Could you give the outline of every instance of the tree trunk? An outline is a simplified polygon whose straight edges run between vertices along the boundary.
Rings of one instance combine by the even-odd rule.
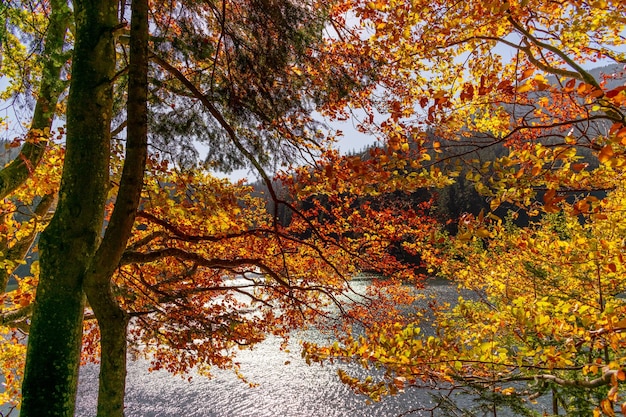
[[[126,370],[127,336],[128,315],[119,306],[111,289],[111,279],[125,250],[134,223],[136,211],[140,201],[147,154],[147,108],[148,36],[148,0],[133,0],[131,6],[132,12],[130,38],[130,61],[128,75],[129,79],[127,113],[128,120],[126,150],[122,175],[114,209],[104,237],[86,277],[85,290],[90,304],[98,321],[101,335],[101,359],[97,415],[101,417],[123,417]]]
[[[22,148],[19,155],[7,166],[0,170],[0,198],[5,198],[25,181],[40,161],[46,149],[47,138],[39,136],[47,129],[51,129],[57,103],[60,95],[64,88],[64,84],[60,79],[61,70],[65,62],[63,48],[71,14],[66,0],[52,0],[50,4],[51,10],[48,28],[44,41],[44,50],[42,55],[43,67],[41,84],[26,142]],[[1,260],[21,261],[25,253],[13,250],[14,254],[9,254],[10,249],[4,240],[0,244]],[[10,273],[7,269],[3,269],[0,272],[0,290],[5,293]],[[4,221],[4,213],[0,221]],[[45,199],[46,203],[51,200]]]
[[[44,134],[45,129],[51,129],[58,99],[65,86],[64,82],[60,79],[61,70],[67,61],[63,49],[67,28],[69,24],[71,13],[66,0],[51,0],[50,4],[51,10],[50,21],[44,42],[44,50],[42,55],[43,67],[41,83],[31,125],[25,143],[18,156],[7,166],[0,171],[0,198],[4,198],[22,184],[30,175],[32,171],[39,163],[45,151],[48,137]]]
[[[110,126],[112,107],[112,80],[115,69],[114,29],[117,24],[117,0],[73,1],[76,28],[70,91],[68,99],[66,155],[61,183],[58,207],[52,220],[40,237],[40,275],[30,332],[22,392],[23,397],[21,417],[73,416],[74,412],[81,344],[82,340],[84,304],[83,281],[86,271],[99,243],[103,224],[104,207],[108,189]]]
[[[16,264],[24,260],[31,249],[37,237],[37,232],[34,230],[15,242],[10,248],[7,241],[4,237],[0,243],[0,262],[10,261]],[[55,195],[48,194],[43,196],[35,208],[33,213],[33,217],[37,218],[45,216],[55,201]],[[0,270],[0,291],[5,293],[9,277],[13,272],[17,268],[6,266]],[[4,222],[5,213],[0,214],[0,223]],[[3,313],[3,305],[0,305],[0,313]]]
[[[108,311],[101,311],[97,317],[101,335],[101,355],[97,412],[97,417],[124,417],[124,407],[126,372],[127,335],[128,315],[113,305]]]

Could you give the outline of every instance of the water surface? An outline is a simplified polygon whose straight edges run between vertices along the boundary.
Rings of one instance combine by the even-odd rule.
[[[367,404],[366,397],[355,394],[339,380],[336,371],[340,366],[354,374],[363,372],[360,368],[346,365],[307,365],[300,355],[299,339],[316,339],[316,332],[294,334],[287,351],[280,351],[280,339],[270,338],[253,349],[240,351],[236,360],[241,364],[241,371],[249,381],[259,385],[252,388],[242,381],[231,371],[215,370],[213,379],[191,373],[191,381],[162,371],[148,372],[149,363],[144,360],[129,361],[128,368],[126,406],[126,417],[354,417],[431,416],[429,412],[419,411],[409,414],[410,410],[433,407],[432,395],[424,390],[412,389],[393,397],[388,397],[377,403]],[[98,378],[98,365],[86,365],[81,368],[76,412],[75,417],[90,417],[95,416]],[[423,291],[436,295],[438,301],[455,303],[458,295],[454,287],[442,281],[434,281]],[[463,408],[472,406],[474,401],[466,396],[457,399]],[[363,291],[368,281],[358,281],[354,283],[356,291]],[[512,414],[498,411],[497,416],[504,417]],[[451,414],[437,413],[445,416]]]

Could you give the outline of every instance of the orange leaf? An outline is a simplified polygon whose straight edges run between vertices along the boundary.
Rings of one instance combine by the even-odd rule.
[[[531,175],[534,176],[538,175],[541,171],[542,167],[538,165],[534,165],[531,171]]]
[[[497,90],[507,93],[511,92],[512,86],[511,87],[511,82],[508,80],[502,80],[497,86]]]
[[[626,145],[626,127],[622,127],[616,134],[616,137],[620,142],[622,145]]]
[[[535,70],[534,68],[529,68],[531,69],[526,69],[522,74],[518,80],[521,81],[529,77],[533,74]]]
[[[609,130],[609,135],[611,135],[618,131],[624,127],[624,124],[620,122],[617,122],[613,124]]]
[[[591,85],[583,82],[581,82],[577,88],[577,93],[582,96],[584,96],[590,93],[594,88],[595,87]]]
[[[620,86],[618,87],[613,89],[606,92],[605,95],[607,98],[611,98],[616,96],[617,95],[622,91],[626,90],[626,86]]]
[[[466,85],[460,95],[461,100],[469,100],[473,98],[474,94],[474,87],[470,84],[466,84]]]
[[[613,157],[614,153],[611,145],[609,144],[608,144],[601,150],[598,156],[598,160],[602,163],[604,163],[608,161]]]
[[[607,399],[605,399],[600,402],[600,406],[603,413],[607,415],[612,417],[615,416],[615,415],[611,401]]]
[[[547,191],[543,198],[545,204],[548,204],[553,201],[556,194],[556,190],[552,189],[551,189]]]
[[[589,96],[593,98],[598,98],[603,96],[604,92],[600,89],[593,87],[590,92]]]

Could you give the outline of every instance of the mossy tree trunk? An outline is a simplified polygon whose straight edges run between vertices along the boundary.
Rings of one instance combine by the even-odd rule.
[[[52,0],[50,4],[51,10],[47,32],[44,39],[44,50],[41,58],[43,68],[41,82],[30,128],[27,135],[27,139],[18,156],[0,171],[0,198],[4,198],[25,182],[44,155],[48,138],[45,132],[51,130],[57,103],[61,93],[65,87],[65,83],[60,79],[61,71],[66,61],[65,54],[63,50],[67,30],[71,17],[71,13],[66,0]],[[13,248],[9,248],[7,240],[0,241],[0,260],[5,261],[18,262],[22,260],[34,241],[35,235],[31,235],[17,243]],[[0,291],[5,292],[11,271],[5,268],[0,270]],[[42,201],[37,210],[37,215],[44,215],[52,202],[51,196],[47,196]]]
[[[66,0],[50,0],[51,11],[48,28],[44,42],[44,50],[41,58],[43,68],[41,82],[32,120],[26,141],[19,154],[11,163],[0,171],[0,198],[5,198],[26,180],[40,161],[44,154],[48,138],[45,132],[51,129],[58,99],[66,84],[60,78],[61,71],[67,60],[63,49],[66,33],[71,17],[71,12]]]
[[[90,304],[98,321],[101,337],[101,359],[97,413],[98,417],[124,417],[124,405],[128,315],[119,306],[112,291],[111,279],[125,250],[134,223],[136,211],[140,201],[147,155],[147,111],[148,69],[148,0],[132,0],[131,11],[130,52],[127,116],[128,120],[126,150],[122,175],[114,209],[102,242],[88,271],[85,282],[85,290]]]
[[[109,161],[110,127],[112,108],[112,80],[115,68],[114,30],[117,24],[117,0],[78,0],[73,2],[75,25],[75,45],[72,64],[72,76],[68,101],[66,154],[60,189],[58,205],[54,217],[40,238],[40,275],[31,326],[22,391],[23,399],[21,417],[73,416],[74,412],[83,327],[84,300],[83,281],[88,267],[99,244],[103,223],[104,208],[109,184]]]

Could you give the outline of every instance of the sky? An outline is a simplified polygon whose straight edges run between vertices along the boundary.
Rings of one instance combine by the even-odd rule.
[[[347,154],[360,151],[376,143],[376,137],[358,131],[355,126],[359,123],[357,119],[351,119],[343,121],[332,121],[325,119],[318,115],[316,119],[324,124],[332,131],[340,130],[343,134],[336,143],[334,147],[339,150],[341,154]],[[215,172],[214,174],[220,178],[227,178],[234,182],[245,178],[247,181],[254,182],[258,179],[258,175],[249,169],[243,169],[241,170],[236,170],[230,173]]]

